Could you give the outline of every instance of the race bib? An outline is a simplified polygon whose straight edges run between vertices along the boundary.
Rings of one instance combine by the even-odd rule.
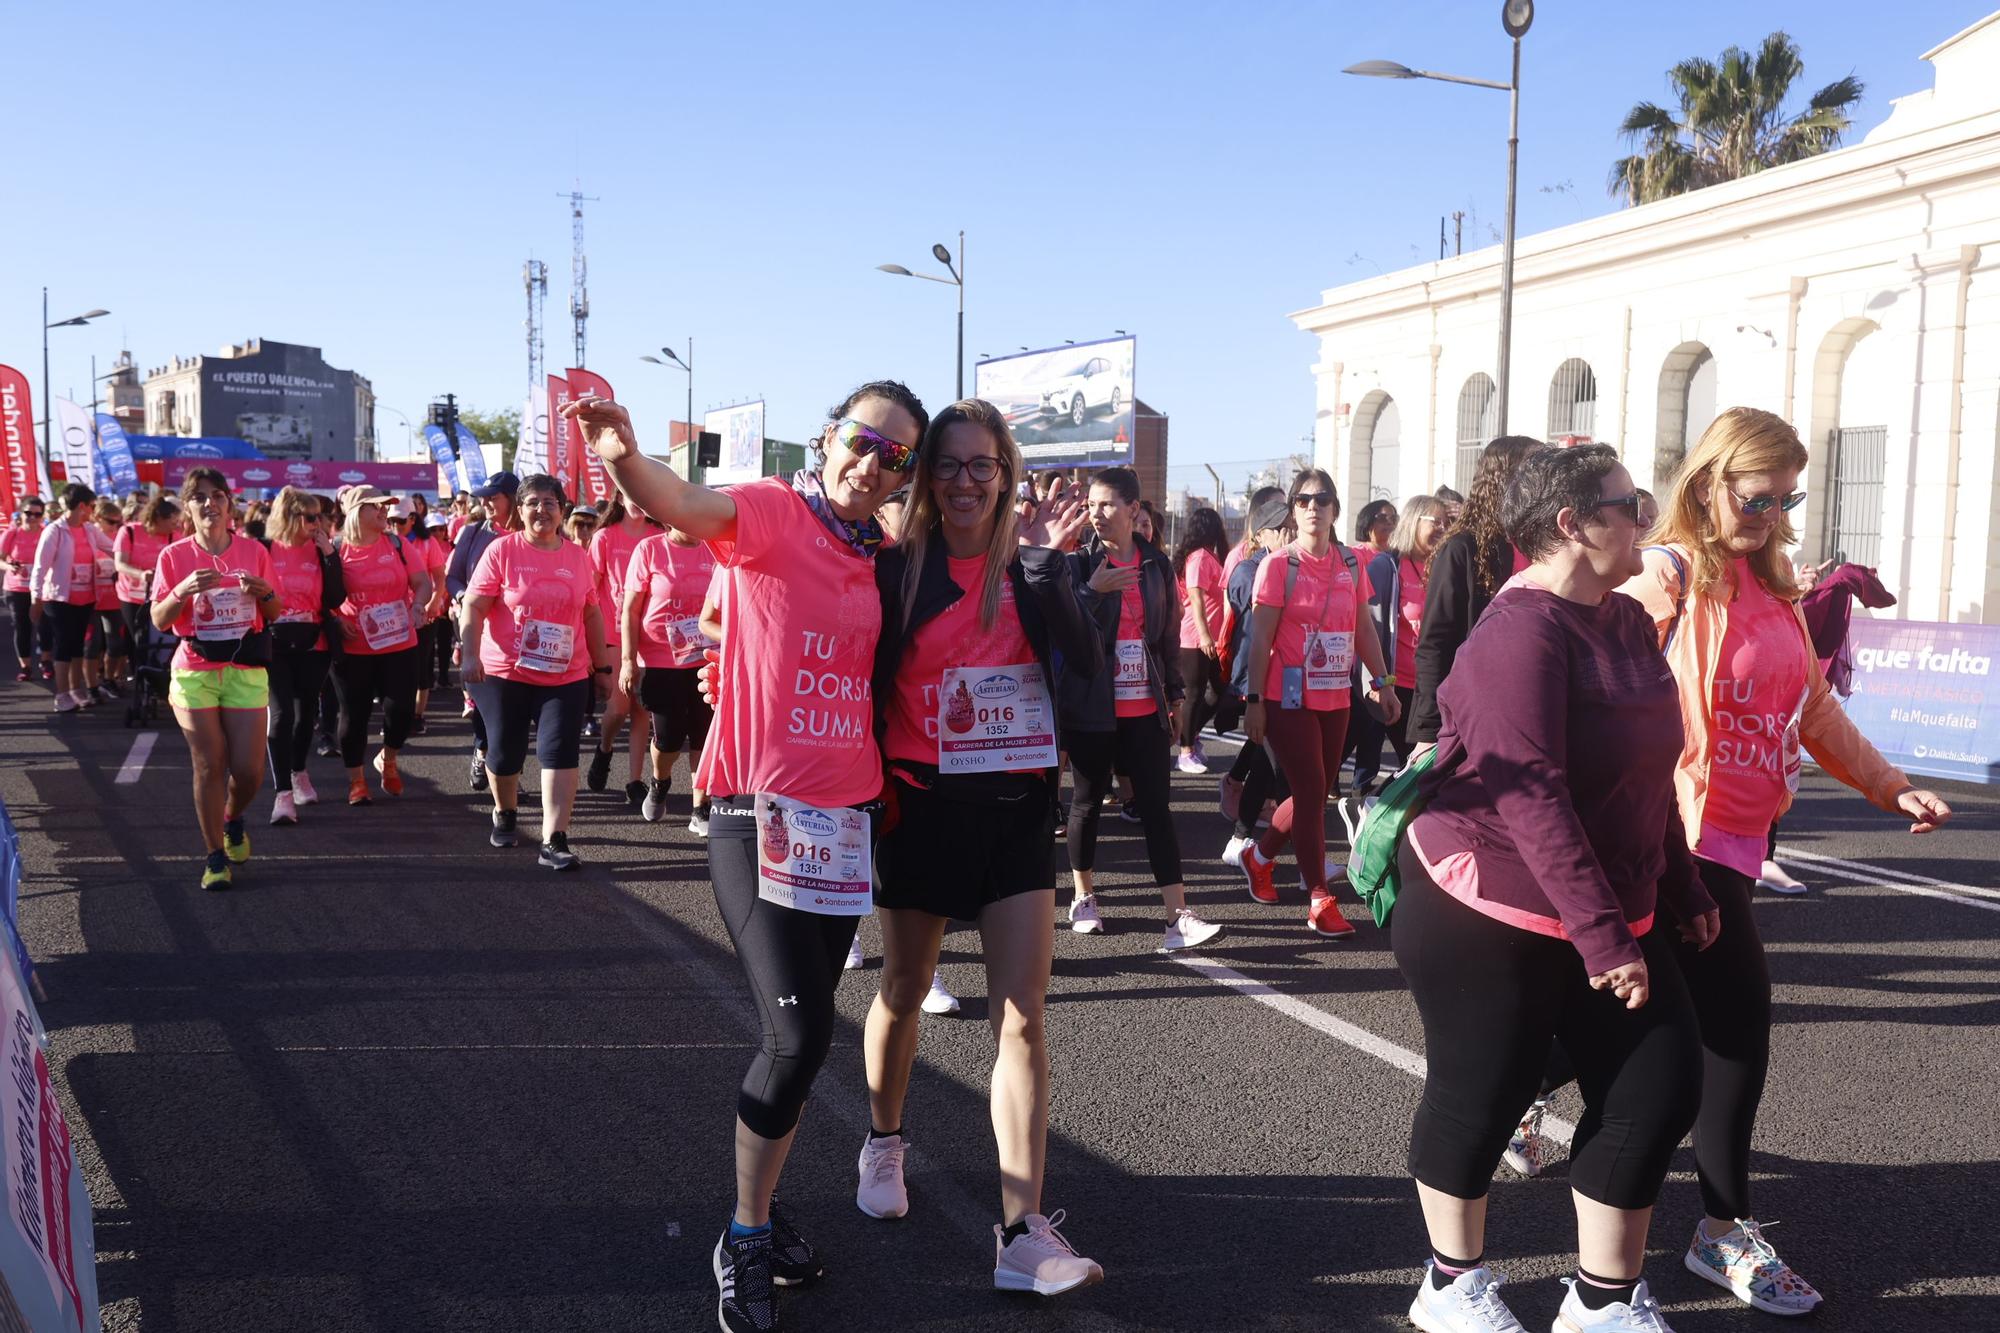
[[[942,674],[939,692],[939,773],[1001,772],[1054,767],[1058,761],[1050,696],[1039,663],[1007,666],[947,668]]]
[[[823,915],[862,916],[872,912],[870,818],[865,812],[849,808],[822,809],[780,796],[760,793],[756,796],[759,898],[788,908]]]
[[[411,624],[408,604],[399,601],[367,605],[360,608],[357,617],[365,641],[371,650],[382,651],[399,646],[409,637]]]
[[[1305,688],[1309,691],[1345,691],[1349,688],[1353,667],[1353,633],[1349,631],[1307,631],[1305,654]]]
[[[523,623],[518,663],[523,668],[550,674],[564,674],[569,670],[574,654],[576,626],[531,619]]]
[[[669,619],[667,627],[667,640],[676,664],[681,666],[698,665],[702,662],[704,650],[716,645],[700,630],[699,617]]]
[[[1138,639],[1121,639],[1116,642],[1116,673],[1114,679],[1114,699],[1120,701],[1151,701],[1153,696],[1149,687],[1149,670],[1145,642]]]
[[[1798,704],[1783,733],[1781,751],[1784,781],[1787,793],[1795,796],[1799,789],[1802,771],[1800,724],[1809,695],[1809,685],[1803,690]]]
[[[71,594],[88,594],[93,590],[97,569],[94,563],[81,560],[76,560],[72,562],[69,580],[69,590]]]
[[[194,609],[195,638],[206,641],[238,640],[252,631],[256,617],[255,606],[246,590],[234,587],[221,587],[196,595]]]
[[[118,575],[115,559],[111,557],[98,557],[95,562],[95,572],[98,583],[104,586],[110,586],[117,581]]]

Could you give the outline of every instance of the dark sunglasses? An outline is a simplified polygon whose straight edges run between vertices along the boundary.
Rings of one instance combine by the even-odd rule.
[[[1311,492],[1302,492],[1294,497],[1292,503],[1295,508],[1309,506],[1324,508],[1332,506],[1335,501],[1335,497],[1329,493]]]
[[[36,509],[24,511],[25,516],[31,518],[40,518],[45,516],[45,509]]]
[[[1730,494],[1746,516],[1759,516],[1769,513],[1774,507],[1790,513],[1806,500],[1806,491],[1797,491],[1782,495],[1768,495],[1746,498],[1736,495],[1732,488]]]
[[[843,419],[834,426],[834,439],[857,457],[864,457],[872,453],[877,455],[884,469],[897,472],[906,472],[913,468],[917,451],[915,446],[907,445],[885,437],[863,423],[853,419]]]
[[[981,456],[966,460],[949,456],[941,456],[934,460],[931,469],[933,475],[937,480],[950,481],[964,471],[979,483],[991,482],[1000,472],[1002,465],[999,459],[989,456]]]
[[[1592,508],[1596,510],[1613,509],[1626,509],[1635,524],[1639,522],[1643,497],[1635,492],[1626,496],[1600,499]]]

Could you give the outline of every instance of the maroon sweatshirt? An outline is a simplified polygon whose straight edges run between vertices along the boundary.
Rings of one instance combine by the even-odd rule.
[[[1649,615],[1635,599],[1613,594],[1592,608],[1537,588],[1516,586],[1497,595],[1460,651],[1438,695],[1442,718],[1437,766],[1424,783],[1431,802],[1415,822],[1415,833],[1429,859],[1469,850],[1477,867],[1480,898],[1559,924],[1593,976],[1642,957],[1631,924],[1651,918],[1659,899],[1682,922],[1713,908],[1678,829],[1672,774],[1684,740],[1677,692]]]

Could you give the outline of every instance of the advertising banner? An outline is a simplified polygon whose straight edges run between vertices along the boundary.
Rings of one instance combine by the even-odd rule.
[[[571,400],[571,391],[567,379],[551,374],[548,378],[547,397],[549,428],[547,464],[546,471],[557,479],[565,494],[574,498],[574,484],[580,470],[580,460],[573,453],[573,432],[561,413]]]
[[[1135,338],[1123,337],[1036,351],[978,362],[975,367],[975,396],[994,404],[1004,415],[1030,468],[1099,467],[1133,461]]]
[[[12,366],[0,365],[0,525],[11,523],[12,516],[24,498],[31,495],[47,499],[49,487],[43,471],[33,432],[34,419],[30,389],[26,377]]]
[[[327,365],[318,348],[273,342],[260,342],[240,348],[237,355],[205,362],[201,393],[201,419],[213,428],[224,428],[257,445],[266,456],[304,460],[318,453],[336,452],[352,459],[358,437],[354,374]]]
[[[435,465],[427,463],[360,463],[318,460],[230,460],[178,459],[163,464],[163,483],[168,490],[178,489],[189,470],[199,465],[220,470],[233,487],[274,491],[286,485],[330,493],[345,485],[366,483],[387,491],[432,493],[438,478]]]
[[[55,431],[54,442],[56,460],[63,464],[67,479],[90,482],[94,476],[92,423],[90,415],[85,408],[68,399],[56,398],[54,418]]]
[[[259,459],[265,456],[254,445],[245,440],[228,437],[181,437],[138,435],[126,435],[134,458],[140,461],[162,461],[180,458],[216,459],[220,458]]]
[[[96,417],[100,456],[108,473],[111,489],[119,496],[129,495],[138,489],[139,483],[135,461],[128,439],[121,424],[110,413],[99,413]]]
[[[548,390],[544,384],[536,388],[524,403],[519,439],[516,452],[514,471],[521,477],[547,472],[549,453]]]
[[[728,485],[757,479],[763,475],[765,426],[765,402],[757,401],[711,410],[706,413],[703,430],[720,435],[721,443],[718,466],[706,469],[704,481],[709,485]]]
[[[465,489],[469,490],[485,485],[488,474],[481,444],[467,427],[461,422],[456,427],[460,461],[467,483]]]
[[[575,497],[578,503],[601,505],[609,499],[614,489],[610,474],[600,458],[582,439],[581,432],[574,432],[576,451],[581,460],[580,494]],[[570,369],[567,374],[572,395],[592,393],[615,401],[615,395],[609,383],[600,375],[581,369]]]
[[[435,424],[426,424],[422,431],[425,443],[431,454],[434,463],[446,476],[456,476],[456,459],[452,441],[442,428]]]
[[[1993,666],[2000,657],[2000,626],[1855,618],[1847,644],[1853,661],[1853,695],[1845,702],[1849,716],[1878,750],[1907,773],[1985,783],[2000,781],[2000,686]]]

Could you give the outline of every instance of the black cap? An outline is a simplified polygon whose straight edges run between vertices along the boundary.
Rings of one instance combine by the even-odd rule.
[[[1252,532],[1284,528],[1290,512],[1284,500],[1273,500],[1267,502],[1256,510],[1252,517]]]
[[[488,499],[497,494],[504,494],[511,500],[515,498],[519,487],[519,478],[511,471],[500,471],[490,475],[486,483],[473,489],[471,493],[477,499]]]

